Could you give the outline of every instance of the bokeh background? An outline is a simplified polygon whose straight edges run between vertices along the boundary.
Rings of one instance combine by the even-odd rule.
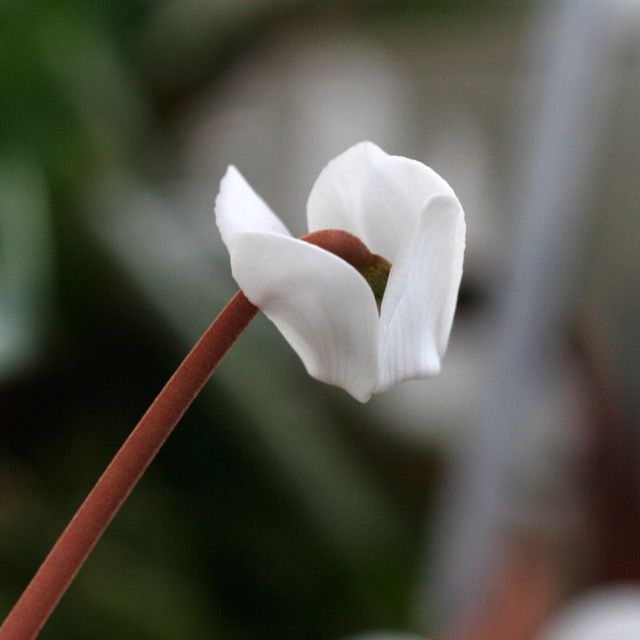
[[[51,639],[342,639],[376,631],[468,640],[573,639],[570,623],[553,623],[559,615],[628,616],[632,639],[640,637],[640,476],[640,286],[640,7],[635,0],[528,0],[342,0],[155,0],[9,0],[0,6],[0,614],[8,611],[73,512],[178,362],[235,290],[226,253],[213,223],[212,204],[227,163],[235,164],[296,235],[305,232],[305,198],[325,162],[356,142],[371,138],[388,152],[421,159],[447,178],[467,212],[468,250],[457,316],[443,372],[437,379],[407,383],[363,405],[309,378],[295,355],[265,318],[257,318],[197,400],[106,534],[41,635]]]

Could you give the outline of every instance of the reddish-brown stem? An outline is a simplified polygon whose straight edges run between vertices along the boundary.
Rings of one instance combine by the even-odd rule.
[[[239,291],[213,322],[187,356],[151,405],[85,500],[0,628],[0,640],[28,640],[35,638],[100,537],[178,422],[232,345],[259,310]]]
[[[30,640],[35,638],[101,536],[180,419],[230,348],[259,310],[239,291],[216,318],[181,364],[156,398],[100,478],[50,552],[18,601],[0,628],[0,640]],[[323,230],[306,235],[302,239],[334,253],[360,270],[377,263],[377,259],[358,238],[342,230]]]

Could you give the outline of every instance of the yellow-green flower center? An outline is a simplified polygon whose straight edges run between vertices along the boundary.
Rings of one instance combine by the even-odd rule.
[[[386,288],[389,276],[391,265],[387,260],[375,254],[371,254],[375,261],[363,269],[358,269],[369,285],[373,292],[379,312],[380,312],[382,301]]]
[[[384,258],[378,255],[371,253],[364,243],[355,236],[343,230],[330,229],[313,232],[301,238],[306,241],[333,253],[353,266],[365,279],[371,288],[379,311],[380,312],[382,300],[385,292],[390,271],[392,265]]]

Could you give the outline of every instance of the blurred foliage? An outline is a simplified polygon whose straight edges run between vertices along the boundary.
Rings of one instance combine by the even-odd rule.
[[[87,206],[86,194],[101,184],[124,176],[159,183],[172,172],[171,119],[189,92],[210,81],[260,37],[290,20],[315,19],[337,12],[353,19],[388,19],[390,13],[442,10],[442,3],[345,2],[341,11],[318,2],[185,2],[18,0],[0,5],[0,149],[2,197],[7,204],[1,224],[0,261],[3,340],[14,350],[0,350],[6,369],[0,390],[0,612],[6,612],[104,465],[170,373],[185,346],[142,298],[133,273],[123,273],[96,244],[86,222],[99,214]],[[216,637],[232,639],[341,637],[366,628],[404,628],[419,550],[425,497],[437,465],[430,458],[370,433],[331,391],[321,400],[303,395],[298,408],[273,405],[268,385],[248,399],[238,390],[217,386],[195,405],[114,523],[41,636],[66,639]],[[15,328],[28,332],[22,348]],[[236,360],[237,381],[246,360]]]
[[[0,9],[2,33],[0,64],[4,89],[0,98],[0,113],[4,121],[0,141],[3,149],[18,149],[41,163],[56,186],[73,185],[108,167],[110,162],[125,158],[141,122],[140,104],[136,98],[139,89],[127,74],[128,62],[118,43],[113,17],[126,3],[106,3],[52,2],[25,2],[5,3]]]

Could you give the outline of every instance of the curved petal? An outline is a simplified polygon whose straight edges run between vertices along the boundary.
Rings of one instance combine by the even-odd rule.
[[[381,255],[394,264],[399,245],[407,230],[415,226],[421,209],[428,198],[437,194],[453,195],[452,187],[434,171],[420,162],[406,158],[387,154],[371,142],[362,142],[352,147],[329,163],[321,172],[312,189],[307,205],[307,217],[310,231],[335,228],[348,231],[362,240],[372,252]]]
[[[373,294],[363,277],[345,261],[319,247],[288,237],[271,233],[243,233],[235,236],[230,244],[231,259],[233,276],[250,301],[261,309],[277,327],[302,360],[309,374],[319,380],[342,387],[354,397],[363,402],[368,400],[376,384],[377,374],[377,337],[379,321]]]
[[[455,196],[435,196],[426,203],[420,215],[415,229],[404,237],[396,261],[393,265],[381,307],[381,318],[378,383],[376,392],[384,390],[396,383],[407,379],[427,377],[438,374],[440,370],[440,360],[446,350],[454,314],[461,277],[465,240],[465,225],[463,209]]]
[[[258,196],[245,179],[235,167],[230,164],[220,184],[220,190],[215,203],[215,212],[216,222],[224,243],[228,248],[232,237],[236,234],[244,232],[270,232],[290,236],[289,232],[285,226],[262,199]]]

